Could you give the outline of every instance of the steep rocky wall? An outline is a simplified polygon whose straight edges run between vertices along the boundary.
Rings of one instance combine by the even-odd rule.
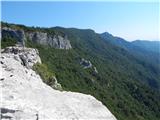
[[[29,40],[28,39],[36,43],[38,43],[44,45],[48,45],[55,48],[60,49],[71,49],[72,47],[69,40],[68,40],[67,36],[64,36],[64,37],[60,35],[51,35],[45,32],[33,31],[35,32],[24,32],[24,30],[18,30],[5,27],[3,28],[2,29],[2,38],[8,36],[17,40],[18,42],[24,46],[25,40]]]
[[[26,39],[25,34],[23,30],[16,30],[6,27],[5,27],[1,29],[2,37],[2,38],[9,37],[17,40],[17,41],[20,45],[24,46],[25,41]]]

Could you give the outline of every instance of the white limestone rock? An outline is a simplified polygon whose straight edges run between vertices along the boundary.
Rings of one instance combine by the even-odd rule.
[[[44,32],[28,32],[27,34],[26,32],[26,37],[27,37],[32,41],[36,43],[42,44],[43,45],[47,45],[51,46],[55,48],[62,49],[71,49],[72,47],[69,40],[68,40],[67,36],[61,37],[63,36],[57,35],[50,35]]]
[[[12,47],[8,47],[3,50],[2,49],[2,53],[6,53],[7,54],[11,56],[9,57],[12,57],[16,60],[20,62],[22,62],[20,63],[28,68],[32,68],[32,66],[36,63],[41,63],[41,59],[40,59],[38,50],[37,49],[22,47],[18,47],[14,46]]]
[[[81,66],[82,64],[84,69],[91,68],[92,67],[92,63],[88,60],[85,60],[83,57],[80,62]]]

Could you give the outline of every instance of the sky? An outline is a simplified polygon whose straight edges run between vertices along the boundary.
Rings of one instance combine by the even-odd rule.
[[[67,2],[63,1],[59,2],[36,2],[30,1],[24,2],[20,2],[3,1],[1,5],[1,20],[5,22],[20,24],[23,24],[28,26],[51,27],[58,26],[67,27],[73,27],[83,29],[93,29],[96,33],[108,32],[115,36],[121,37],[129,41],[138,40],[136,39],[147,40],[160,40],[160,35],[159,37],[160,30],[159,28],[160,24],[159,22],[160,18],[159,14],[160,10],[159,5],[160,3],[156,2],[103,2],[83,2],[85,1],[77,2]]]

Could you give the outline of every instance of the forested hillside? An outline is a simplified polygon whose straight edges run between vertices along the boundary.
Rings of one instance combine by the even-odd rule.
[[[132,52],[122,47],[116,45],[106,40],[100,35],[89,29],[81,30],[83,29],[69,28],[56,27],[50,28],[42,28],[28,27],[21,25],[17,25],[2,23],[2,27],[8,27],[16,29],[20,29],[26,31],[38,31],[45,32],[51,34],[58,34],[67,35],[68,39],[71,43],[72,49],[57,49],[47,45],[38,44],[28,38],[25,42],[26,46],[36,48],[39,50],[40,56],[42,60],[42,63],[46,64],[50,71],[54,72],[59,82],[64,90],[80,92],[93,95],[109,108],[111,112],[115,115],[118,120],[160,120],[160,91],[159,93],[160,85],[160,72],[159,68],[156,64],[156,61],[145,60],[143,56],[136,55]],[[9,45],[14,45],[16,41],[13,37],[8,35],[8,36],[2,38],[2,47],[5,47]],[[81,64],[83,58],[88,61],[93,65],[85,69],[83,64]],[[95,67],[97,71],[95,73]]]

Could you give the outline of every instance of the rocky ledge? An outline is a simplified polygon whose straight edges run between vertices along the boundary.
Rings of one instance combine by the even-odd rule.
[[[14,57],[12,58],[16,60],[19,62],[24,66],[27,68],[32,68],[33,65],[37,63],[41,63],[41,59],[40,59],[38,50],[37,49],[22,47],[17,47],[13,46],[15,47],[8,47],[4,49],[1,50],[2,55],[8,56],[10,58]]]
[[[30,68],[34,64],[41,61],[38,55],[38,51],[36,49],[26,48],[25,49],[21,48],[9,48],[3,51],[0,58],[0,63],[1,75],[0,82],[1,94],[0,92],[1,104],[0,106],[1,110],[1,119],[4,120],[10,119],[13,120],[60,120],[65,119],[69,120],[73,119],[78,120],[78,119],[95,120],[117,120],[112,114],[101,102],[97,100],[92,96],[79,93],[70,92],[54,90],[49,86],[42,82],[42,80],[38,74]],[[25,61],[32,61],[33,64],[28,63],[29,68],[23,64],[22,59],[25,59]],[[27,57],[21,59],[20,55],[26,56],[27,53]]]

